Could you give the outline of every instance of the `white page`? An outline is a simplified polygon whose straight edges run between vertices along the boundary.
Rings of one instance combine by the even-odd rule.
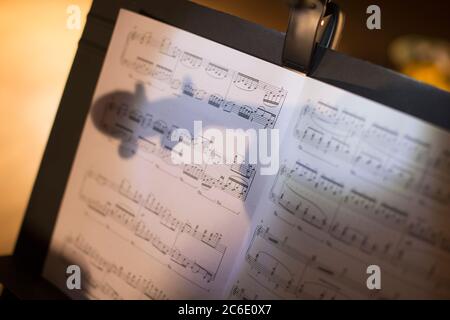
[[[284,162],[277,177],[267,186],[255,215],[251,233],[241,257],[242,266],[235,276],[229,292],[229,299],[279,299],[446,298],[450,297],[450,134],[410,116],[312,79],[307,79],[298,106],[298,112],[291,123],[287,137],[281,146]],[[381,290],[369,290],[366,283],[369,276],[366,272],[370,265],[379,265],[381,272]]]
[[[181,30],[125,10],[121,10],[96,89],[91,110],[84,129],[59,213],[43,275],[72,297],[85,298],[171,299],[180,298],[222,298],[228,278],[241,247],[265,180],[255,167],[216,165],[196,167],[176,166],[171,163],[169,148],[175,144],[169,141],[171,130],[176,127],[192,130],[194,120],[203,120],[203,126],[217,128],[272,128],[288,122],[297,102],[304,80],[302,76]],[[68,290],[66,286],[68,264],[80,265],[82,273],[82,291]]]

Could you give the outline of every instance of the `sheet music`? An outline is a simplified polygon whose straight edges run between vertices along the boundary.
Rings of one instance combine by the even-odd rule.
[[[448,133],[409,116],[314,80],[308,78],[298,105],[298,112],[289,126],[289,133],[282,147],[284,161],[276,178],[267,186],[253,221],[246,245],[241,254],[239,268],[230,285],[228,297],[234,299],[366,299],[450,298],[450,220],[450,141]],[[381,290],[368,290],[366,283],[368,276],[366,268],[375,264],[381,268]]]
[[[125,10],[121,10],[104,63],[61,206],[43,275],[73,298],[116,299],[267,299],[450,298],[450,217],[450,141],[448,133],[415,118],[181,30]],[[247,162],[247,154],[237,155],[230,163],[220,164],[221,153],[212,138],[188,134],[172,142],[171,134],[181,127],[194,134],[197,120],[202,120],[204,128],[227,129],[274,129],[280,132],[282,165],[274,176],[261,176],[259,166]],[[182,144],[198,146],[211,162],[174,165],[172,156]],[[65,267],[79,264],[83,277],[81,291],[67,291]],[[366,287],[367,269],[371,265],[380,266],[382,274],[382,290],[371,291]],[[257,142],[250,139],[248,148]]]
[[[211,140],[200,135],[193,141],[213,160],[210,164],[174,165],[171,156],[176,144],[190,141],[171,141],[171,133],[178,128],[194,131],[194,121],[203,120],[203,126],[223,130],[233,128],[247,129],[274,128],[287,121],[293,111],[305,78],[237,51],[154,20],[127,11],[121,10],[100,76],[61,206],[44,272],[45,276],[72,297],[103,299],[168,299],[185,298],[204,299],[221,298],[244,240],[265,181],[256,166],[242,161],[247,156],[243,154],[232,163],[224,165],[214,162],[215,157],[221,157]],[[81,267],[83,278],[81,291],[68,291],[66,285],[66,265],[77,265]]]

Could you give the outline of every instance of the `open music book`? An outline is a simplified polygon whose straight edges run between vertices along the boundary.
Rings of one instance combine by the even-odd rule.
[[[122,9],[114,30],[60,209],[43,275],[72,298],[129,299],[343,299],[450,298],[450,134],[445,131],[403,113],[160,22]],[[223,163],[224,147],[209,135],[202,135],[208,128],[218,136],[232,129],[246,139],[244,151],[259,150],[260,161],[252,164],[247,154],[237,154]],[[174,163],[174,155],[191,147],[207,157],[205,161]],[[70,265],[78,265],[81,271],[81,290],[68,290],[66,269]],[[378,266],[381,272],[381,290],[370,290],[367,284],[369,266]],[[264,158],[262,142],[274,143]],[[173,135],[179,128],[185,132],[174,141]]]

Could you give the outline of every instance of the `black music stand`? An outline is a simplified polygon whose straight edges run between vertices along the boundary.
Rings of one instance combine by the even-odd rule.
[[[450,94],[430,86],[423,84],[384,68],[352,58],[324,47],[323,42],[313,37],[314,43],[305,56],[311,58],[305,63],[293,63],[290,49],[285,50],[285,40],[290,41],[286,34],[265,28],[233,16],[206,8],[188,1],[172,0],[159,1],[129,0],[94,0],[60,104],[29,203],[13,256],[0,257],[0,282],[6,286],[5,298],[16,297],[22,299],[65,299],[66,295],[40,276],[65,188],[86,117],[88,112],[119,9],[124,8],[156,19],[277,65],[283,66],[288,55],[291,63],[286,63],[291,68],[297,65],[311,77],[417,117],[448,130],[450,129]]]

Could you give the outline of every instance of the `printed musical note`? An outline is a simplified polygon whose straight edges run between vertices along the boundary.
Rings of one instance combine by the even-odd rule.
[[[99,267],[103,275],[101,280],[95,279],[88,274],[85,279],[87,283],[83,286],[86,294],[96,296],[97,294],[104,295],[111,299],[122,299],[119,293],[108,280],[111,276],[115,277],[144,296],[145,298],[153,300],[164,300],[168,299],[168,294],[156,284],[154,279],[135,273],[124,268],[123,266],[108,260],[80,234],[74,239],[70,236],[66,241],[66,251],[71,250],[75,250],[79,253],[84,255],[89,259],[89,263],[95,268]]]
[[[121,60],[122,64],[131,68],[135,71],[140,74],[148,75],[151,71],[154,64],[153,62],[146,58],[142,54],[146,52],[149,47],[151,47],[152,35],[151,33],[147,32],[142,33],[135,30],[128,35],[127,40],[127,45],[122,53]]]
[[[265,92],[263,101],[264,105],[268,106],[269,107],[278,107],[284,100],[286,96],[286,92],[282,89],[280,89],[272,87],[264,86]]]
[[[430,245],[434,246],[437,244],[439,235],[438,232],[429,226],[428,227],[424,221],[415,221],[408,226],[408,234],[415,238],[430,244]]]
[[[339,288],[317,282],[305,281],[306,282],[299,286],[297,293],[298,297],[302,299],[315,300],[350,300],[349,296],[339,292]]]
[[[224,98],[221,96],[217,94],[211,94],[208,100],[208,104],[209,104],[217,108],[220,108],[222,105],[224,101]]]
[[[187,67],[194,69],[198,68],[202,65],[203,61],[204,60],[200,57],[190,53],[186,52],[185,51],[180,59],[180,62]]]
[[[177,47],[173,45],[172,46],[172,41],[168,38],[164,38],[161,43],[160,47],[160,51],[161,53],[170,57],[174,58],[178,57],[181,53],[181,50]]]
[[[151,244],[158,253],[174,262],[188,271],[188,277],[192,272],[203,281],[210,282],[214,280],[227,247],[222,242],[222,234],[203,229],[198,225],[193,225],[189,222],[183,221],[176,216],[168,207],[156,198],[153,194],[149,194],[144,198],[140,193],[136,192],[132,185],[125,179],[119,185],[111,181],[104,183],[90,183],[88,179],[96,179],[95,174],[91,172],[87,177],[80,197],[87,203],[87,207],[103,217],[106,225],[109,218],[136,237]],[[147,223],[146,214],[138,216],[132,207],[125,203],[113,201],[115,192],[139,208],[143,208],[153,217],[159,220],[161,226],[173,233],[174,243],[170,244],[163,240],[154,225]],[[209,263],[214,269],[210,270],[191,256],[189,258],[183,250],[191,250],[195,247],[203,247],[205,246],[217,254],[212,253]],[[111,198],[104,205],[92,195],[106,192],[102,188],[107,188],[111,193]],[[190,241],[183,236],[183,234],[196,241]],[[115,228],[108,224],[108,229]],[[205,254],[205,249],[199,250]]]
[[[435,178],[429,175],[427,175],[424,180],[420,191],[422,195],[429,199],[433,200],[441,205],[448,205],[450,202],[450,183],[447,181]]]
[[[420,141],[420,140],[407,135],[400,140],[397,145],[397,151],[398,149],[397,155],[402,159],[417,165],[422,168],[426,166],[429,158],[429,154],[430,146],[428,143]]]
[[[375,199],[358,191],[353,189],[345,198],[344,202],[346,206],[358,213],[365,215],[391,228],[399,230],[404,230],[407,220],[409,216],[408,213],[389,205],[385,203],[380,203]]]
[[[126,44],[122,56],[122,63],[139,74],[149,76],[163,83],[176,93],[182,85],[182,92],[186,96],[202,101],[206,98],[209,105],[219,108],[223,107],[223,111],[233,113],[245,120],[259,124],[264,128],[274,128],[279,113],[287,95],[287,91],[283,89],[242,73],[231,70],[190,52],[184,51],[169,38],[160,39],[149,34],[143,35],[137,31],[132,31],[129,36],[130,40]],[[222,92],[210,92],[191,83],[182,84],[183,77],[180,73],[179,66],[187,67],[192,72],[203,71],[210,77],[221,82]],[[179,61],[179,65],[176,61],[167,61],[163,59],[158,64],[144,57],[148,55],[148,49],[155,49],[163,56]],[[253,105],[231,102],[235,99],[239,100],[247,94],[255,94],[259,96],[260,101]],[[227,90],[231,82],[237,90]],[[138,35],[145,40],[137,40]],[[134,42],[140,45],[135,47]],[[265,107],[271,108],[268,112]],[[144,47],[139,43],[144,42]]]
[[[370,254],[375,252],[379,250],[377,243],[371,241],[370,237],[362,231],[352,226],[338,222],[337,222],[331,227],[330,233],[334,238],[346,244],[346,245],[356,247]]]
[[[254,165],[249,165],[242,161],[237,162],[237,155],[234,162],[231,166],[231,171],[232,171],[239,174],[245,178],[247,179],[251,179],[255,174],[256,170]]]
[[[207,93],[206,91],[199,89],[195,88],[192,84],[185,84],[183,87],[183,94],[184,94],[192,98],[194,98],[198,100],[202,100],[206,97]]]
[[[230,299],[234,300],[238,299],[239,300],[257,300],[259,295],[255,294],[252,297],[248,292],[247,294],[247,289],[239,286],[239,280],[236,285],[233,286],[230,293]]]
[[[259,86],[259,80],[243,74],[242,73],[238,73],[233,81],[236,87],[240,88],[240,89],[248,91],[252,91],[256,90]]]
[[[209,62],[205,69],[206,73],[211,76],[218,79],[222,79],[226,78],[229,72],[229,70],[225,68]]]
[[[151,72],[152,77],[155,79],[165,82],[169,81],[172,78],[173,70],[171,70],[171,69],[161,65],[156,65],[154,69]]]
[[[294,190],[288,184],[284,184],[281,189],[279,194],[274,195],[279,205],[287,211],[296,217],[320,229],[326,227],[328,221],[328,217],[324,211],[316,204],[302,196]]]
[[[332,178],[328,177],[324,175],[319,175],[317,171],[311,168],[307,165],[297,161],[296,166],[294,170],[290,170],[286,168],[280,171],[281,174],[288,175],[289,179],[311,190],[320,194],[325,198],[334,201],[339,202],[341,199],[343,194],[344,186],[342,183],[336,181]]]
[[[398,140],[399,133],[389,128],[386,128],[377,124],[373,124],[365,133],[363,138],[364,142],[368,144],[370,147],[380,149],[389,152],[395,151],[395,147]]]

